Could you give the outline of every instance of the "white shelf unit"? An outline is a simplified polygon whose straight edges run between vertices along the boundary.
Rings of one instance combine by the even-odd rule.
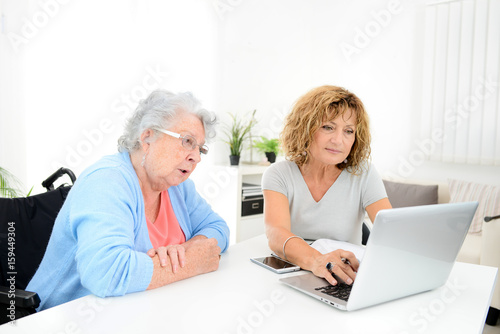
[[[263,214],[252,215],[243,217],[241,216],[242,204],[242,183],[261,184],[262,175],[268,166],[240,164],[239,166],[219,165],[212,166],[201,175],[194,177],[196,186],[198,190],[210,204],[215,212],[225,219],[231,231],[230,244],[234,244],[258,235],[264,233],[265,231]]]

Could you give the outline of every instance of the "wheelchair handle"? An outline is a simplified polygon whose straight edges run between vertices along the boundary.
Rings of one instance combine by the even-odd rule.
[[[70,178],[73,184],[75,183],[76,178],[73,172],[69,169],[62,167],[59,169],[51,175],[44,181],[42,182],[42,186],[46,188],[49,191],[54,190],[54,188],[53,183],[60,177],[65,174],[67,174]]]
[[[492,221],[490,220],[494,220],[500,218],[500,215],[496,215],[498,216],[494,216],[488,217],[490,216],[484,217],[484,221],[487,222]]]

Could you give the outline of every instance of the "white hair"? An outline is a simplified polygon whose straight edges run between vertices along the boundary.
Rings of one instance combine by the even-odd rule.
[[[175,94],[165,90],[155,90],[145,99],[140,101],[134,113],[126,122],[124,133],[118,140],[118,150],[121,152],[127,151],[132,152],[136,150],[140,147],[140,139],[141,135],[145,130],[158,128],[167,129],[176,123],[178,116],[185,113],[197,115],[204,127],[206,140],[209,141],[216,136],[215,125],[217,121],[215,114],[201,107],[200,103],[190,92],[186,92]],[[157,130],[154,134],[158,135]]]

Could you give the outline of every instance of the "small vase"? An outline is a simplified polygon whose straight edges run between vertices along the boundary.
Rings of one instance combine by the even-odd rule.
[[[276,154],[273,152],[265,152],[265,154],[267,158],[270,163],[274,163],[276,160]]]
[[[239,165],[240,156],[238,155],[231,155],[229,156],[230,158],[230,165],[234,166]]]

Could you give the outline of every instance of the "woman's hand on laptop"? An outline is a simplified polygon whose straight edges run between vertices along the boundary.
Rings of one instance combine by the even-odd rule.
[[[356,277],[356,273],[359,267],[359,262],[353,253],[341,249],[339,249],[332,252],[320,255],[314,261],[313,269],[311,270],[316,276],[324,278],[332,285],[336,285],[338,282],[336,278],[331,274],[333,274],[338,278],[342,280],[347,284],[352,284]]]

